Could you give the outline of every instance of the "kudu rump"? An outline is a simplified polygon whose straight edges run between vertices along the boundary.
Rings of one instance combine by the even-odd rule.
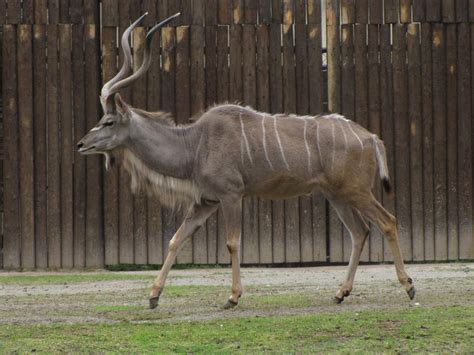
[[[391,192],[384,143],[362,127],[338,114],[320,115],[314,117],[285,114],[272,115],[234,104],[220,104],[209,109],[195,122],[185,126],[176,126],[165,112],[153,113],[134,108],[123,101],[117,91],[136,80],[147,71],[151,62],[150,39],[158,29],[180,14],[172,16],[158,24],[147,33],[143,62],[138,70],[130,76],[131,53],[129,36],[146,14],[136,21],[124,32],[121,43],[124,54],[123,65],[119,73],[102,88],[101,99],[104,115],[98,123],[77,145],[81,154],[105,154],[106,169],[117,159],[131,175],[132,190],[154,193],[163,204],[170,206],[181,205],[187,212],[184,221],[169,243],[169,250],[160,273],[153,285],[150,298],[150,308],[156,307],[170,269],[181,246],[220,207],[224,216],[227,236],[227,245],[232,260],[232,293],[224,308],[235,307],[242,293],[240,262],[242,199],[245,195],[273,199],[283,199],[309,194],[319,188],[337,212],[352,238],[352,249],[347,277],[334,297],[338,303],[350,294],[360,256],[369,231],[368,221],[373,223],[384,233],[393,254],[396,272],[399,280],[411,299],[415,296],[413,281],[406,273],[397,236],[396,219],[380,205],[371,192],[377,169],[386,191]]]

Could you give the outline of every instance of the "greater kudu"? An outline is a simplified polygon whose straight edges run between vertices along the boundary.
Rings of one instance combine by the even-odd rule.
[[[379,138],[362,127],[338,114],[320,115],[313,117],[258,112],[251,108],[233,104],[220,104],[209,109],[195,122],[186,126],[175,126],[164,112],[153,113],[133,108],[123,101],[117,91],[140,77],[148,68],[151,62],[150,43],[153,32],[177,15],[166,19],[147,33],[143,64],[133,75],[126,77],[130,70],[131,52],[128,41],[131,31],[142,20],[143,16],[131,25],[122,36],[124,62],[119,74],[103,86],[101,97],[104,115],[98,123],[78,144],[79,153],[88,154],[105,154],[107,168],[116,157],[131,175],[132,189],[152,192],[166,205],[182,205],[187,211],[184,221],[170,241],[168,255],[151,291],[150,307],[155,308],[176,255],[183,243],[220,207],[225,219],[228,249],[231,255],[232,267],[232,293],[224,308],[236,306],[242,293],[240,273],[240,256],[242,200],[245,195],[273,199],[282,199],[309,194],[319,188],[337,212],[352,237],[352,249],[347,277],[334,297],[338,303],[350,294],[360,256],[369,231],[368,221],[373,223],[384,233],[392,252],[398,278],[411,299],[415,296],[413,281],[406,273],[398,241],[395,218],[382,207],[371,192],[377,169],[386,191],[391,192],[384,145]]]

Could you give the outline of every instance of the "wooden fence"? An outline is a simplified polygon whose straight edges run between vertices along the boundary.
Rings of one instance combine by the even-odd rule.
[[[396,198],[383,197],[378,182],[374,192],[397,217],[403,257],[408,261],[474,259],[473,212],[472,114],[474,66],[474,2],[466,0],[326,0],[322,7],[320,0],[101,0],[9,0],[0,2],[0,21],[3,25],[2,46],[3,148],[3,251],[0,263],[5,269],[95,267],[118,264],[161,264],[179,220],[150,197],[131,195],[128,175],[116,168],[105,174],[100,157],[82,157],[75,152],[75,143],[101,116],[98,94],[102,83],[114,75],[122,59],[117,39],[132,20],[148,10],[144,25],[133,32],[134,67],[139,66],[146,29],[172,13],[183,12],[179,19],[161,30],[153,42],[154,62],[145,79],[122,92],[127,101],[138,107],[171,112],[179,123],[186,123],[189,117],[215,102],[240,101],[262,111],[313,114],[326,110],[340,112],[381,136],[386,143]],[[274,202],[253,198],[244,200],[242,257],[245,264],[347,262],[350,255],[350,239],[335,214],[319,193],[310,197]],[[179,254],[177,263],[229,264],[220,214],[212,217]],[[373,229],[361,259],[373,262],[391,261],[391,255],[382,236]],[[327,85],[321,56],[327,44]]]

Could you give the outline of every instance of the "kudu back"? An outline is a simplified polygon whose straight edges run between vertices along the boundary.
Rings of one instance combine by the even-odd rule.
[[[232,292],[224,308],[235,307],[242,293],[240,274],[240,258],[242,197],[255,196],[272,199],[281,199],[310,194],[318,188],[329,201],[350,233],[353,242],[348,273],[334,300],[340,302],[351,293],[356,270],[369,230],[368,222],[374,223],[384,234],[393,254],[396,272],[399,280],[411,299],[416,295],[413,282],[406,272],[398,241],[395,218],[380,205],[371,192],[376,177],[381,178],[386,192],[391,190],[384,145],[378,137],[357,124],[338,114],[311,116],[299,116],[291,114],[269,114],[236,104],[221,104],[210,108],[194,123],[184,126],[175,126],[168,114],[161,112],[153,113],[134,108],[124,102],[117,91],[143,76],[151,64],[151,39],[156,30],[180,14],[172,16],[151,29],[147,35],[143,62],[138,70],[129,76],[131,69],[131,51],[129,41],[131,32],[141,21],[146,14],[130,25],[124,33],[121,41],[124,54],[124,63],[119,73],[104,86],[101,92],[101,99],[104,115],[98,123],[78,144],[79,153],[88,154],[104,154],[107,168],[116,160],[131,174],[132,189],[152,194],[167,206],[180,206],[187,211],[183,222],[170,242],[168,254],[159,275],[153,285],[150,297],[150,308],[156,307],[170,269],[182,244],[220,207],[225,221],[228,247],[232,263]]]

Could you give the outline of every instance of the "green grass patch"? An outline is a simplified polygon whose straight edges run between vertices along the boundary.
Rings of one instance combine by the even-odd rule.
[[[105,273],[98,273],[56,274],[50,275],[46,274],[34,275],[23,275],[19,274],[11,275],[0,275],[0,285],[20,285],[28,286],[52,284],[52,285],[77,283],[84,282],[120,281],[129,280],[152,280],[156,277],[153,275],[128,274],[116,273]]]
[[[0,352],[100,352],[104,351],[123,352],[191,352],[195,353],[224,352],[338,352],[345,353],[362,352],[456,352],[469,353],[474,351],[474,305],[445,307],[427,308],[418,307],[401,310],[384,310],[355,313],[344,312],[332,314],[315,314],[291,316],[228,318],[215,321],[164,323],[140,323],[120,322],[112,324],[63,324],[26,326],[22,325],[0,325]],[[230,313],[239,312],[238,308]]]

